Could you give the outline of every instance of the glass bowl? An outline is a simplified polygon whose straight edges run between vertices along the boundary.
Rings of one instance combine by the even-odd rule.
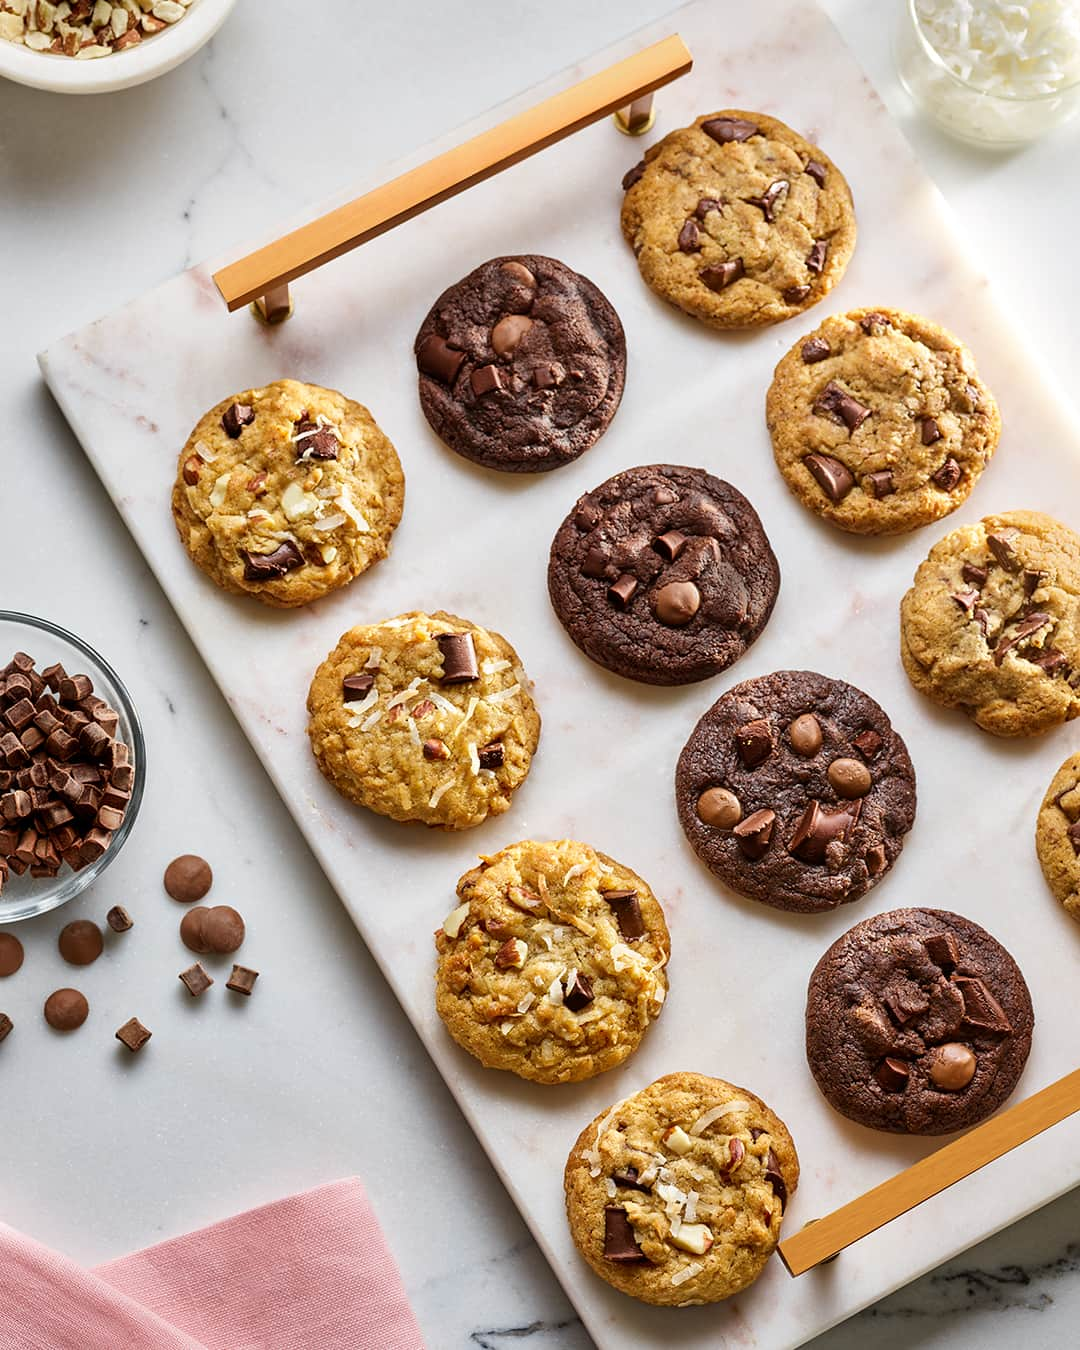
[[[0,891],[0,925],[40,915],[67,902],[91,885],[117,856],[134,826],[144,791],[146,754],[142,726],[128,691],[112,667],[85,641],[45,619],[0,609],[0,668],[19,650],[33,657],[38,670],[59,660],[70,674],[86,673],[93,683],[95,694],[106,700],[119,716],[118,735],[129,747],[134,767],[131,798],[122,823],[102,855],[75,873],[65,864],[56,878],[33,878],[28,871],[21,877],[11,873]]]
[[[916,104],[942,128],[963,141],[983,146],[1005,148],[1028,143],[1068,122],[1080,106],[1080,80],[1044,94],[1008,96],[988,91],[961,78],[950,69],[926,35],[916,13],[915,0],[900,0],[893,32],[893,55],[899,79]]]

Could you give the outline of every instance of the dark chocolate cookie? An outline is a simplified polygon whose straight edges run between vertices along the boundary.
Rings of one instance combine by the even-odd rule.
[[[415,343],[421,405],[431,427],[452,450],[484,467],[513,472],[541,472],[576,459],[601,436],[618,407],[624,384],[627,351],[621,322],[610,303],[591,281],[557,261],[537,254],[492,259],[446,290],[437,300],[422,324]]]
[[[694,851],[713,872],[737,892],[781,909],[818,913],[859,898],[882,878],[898,857],[915,815],[916,791],[914,770],[905,745],[879,704],[852,685],[809,671],[780,671],[741,683],[724,694],[702,717],[681,753],[676,772],[676,800],[681,824]]]
[[[649,684],[676,685],[709,678],[733,664],[759,636],[774,606],[780,583],[779,568],[757,513],[746,498],[732,486],[701,469],[660,464],[622,471],[582,497],[555,535],[550,554],[548,585],[553,607],[573,641],[593,660],[618,674]]]
[[[806,1015],[806,1048],[810,1067],[822,1093],[839,1113],[872,1128],[916,1134],[938,1134],[969,1128],[990,1114],[1011,1094],[1027,1060],[1034,1020],[1028,987],[1012,956],[988,933],[972,921],[945,910],[903,908],[863,921],[839,938],[821,958],[810,979]]]

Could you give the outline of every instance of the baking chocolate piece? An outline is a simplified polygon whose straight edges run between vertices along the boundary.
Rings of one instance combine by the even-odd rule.
[[[656,592],[654,610],[657,618],[664,624],[670,627],[683,627],[691,621],[700,608],[701,602],[701,593],[692,581],[672,581],[663,586]]]
[[[831,354],[831,349],[827,340],[821,337],[816,336],[808,339],[801,346],[801,356],[804,364],[813,364],[825,359]]]
[[[620,575],[607,591],[608,597],[617,608],[625,610],[638,588],[638,583],[635,577],[627,573]]]
[[[801,304],[809,295],[811,289],[809,285],[800,285],[786,288],[782,291],[782,297],[786,303],[793,305]]]
[[[1011,1033],[1012,1027],[1004,1011],[982,980],[975,977],[954,975],[951,980],[959,990],[963,999],[964,1007],[963,1024],[975,1029],[1003,1035]]]
[[[899,1027],[905,1026],[916,1017],[926,1012],[929,1007],[929,998],[919,990],[909,987],[901,986],[895,989],[886,990],[882,997],[882,1001]]]
[[[751,860],[760,859],[766,852],[770,844],[776,817],[772,810],[767,808],[756,811],[735,826],[733,832],[744,855]]]
[[[768,721],[762,718],[746,723],[737,730],[734,737],[736,750],[743,765],[747,768],[751,768],[763,762],[771,754],[773,743],[771,729]]]
[[[1016,531],[1011,530],[1004,533],[987,535],[986,542],[989,550],[1000,565],[1006,570],[1014,573],[1020,571],[1021,564],[1011,546],[1010,539],[1015,536]]]
[[[13,1023],[10,1017],[5,1013],[0,1013],[0,1042],[4,1041],[13,1028]]]
[[[260,554],[244,549],[238,550],[244,561],[244,578],[251,581],[271,580],[280,578],[304,564],[304,558],[297,545],[290,540],[284,540],[270,553]]]
[[[196,905],[186,912],[179,925],[179,933],[184,945],[197,954],[209,954],[211,949],[206,942],[204,934],[204,927],[209,908],[201,905]]]
[[[1020,620],[1011,636],[1001,638],[994,650],[994,661],[996,665],[1001,665],[1007,652],[1053,622],[1052,615],[1040,612],[1035,612]]]
[[[658,553],[668,561],[673,561],[679,557],[687,542],[688,536],[678,530],[670,530],[654,539],[653,546]]]
[[[853,739],[853,743],[866,760],[872,760],[880,751],[882,744],[882,738],[875,730],[869,728],[856,735]]]
[[[234,963],[229,979],[226,984],[227,989],[245,996],[250,996],[260,972]]]
[[[930,1051],[928,1057],[930,1078],[936,1086],[946,1091],[960,1091],[968,1085],[974,1076],[977,1064],[976,1056],[968,1046],[951,1042],[937,1046]]]
[[[90,696],[93,692],[93,684],[89,677],[83,674],[77,674],[60,680],[59,697],[62,703],[76,703]]]
[[[686,220],[680,230],[677,241],[678,247],[683,253],[693,253],[700,250],[699,231],[698,224],[691,218]]]
[[[497,356],[511,356],[515,352],[521,341],[533,326],[534,321],[527,316],[518,314],[506,314],[494,325],[491,332],[491,345]]]
[[[698,818],[705,824],[722,829],[731,829],[740,821],[742,814],[741,804],[735,794],[722,787],[713,787],[706,790],[699,796],[696,806]]]
[[[137,1018],[133,1017],[115,1032],[115,1037],[132,1053],[138,1052],[151,1038],[152,1032],[141,1023]]]
[[[859,803],[834,807],[823,806],[818,800],[811,800],[805,809],[788,844],[788,852],[808,863],[820,863],[825,861],[828,846],[835,841],[846,843],[856,822]]]
[[[875,1071],[875,1077],[884,1090],[888,1092],[901,1092],[906,1088],[910,1075],[910,1069],[907,1063],[894,1057],[885,1057]]]
[[[645,170],[645,163],[642,159],[626,172],[621,181],[622,190],[626,191],[640,180],[644,174]]]
[[[470,383],[473,394],[478,397],[501,390],[505,387],[505,383],[502,372],[498,366],[491,364],[476,368],[470,375]]]
[[[178,977],[192,997],[198,997],[214,984],[214,980],[197,961],[190,967],[180,973]]]
[[[958,463],[950,456],[932,476],[932,482],[943,491],[951,491],[959,482],[963,474]]]
[[[335,461],[339,458],[340,443],[337,437],[331,429],[312,420],[306,413],[294,424],[295,450],[297,463],[312,460]]]
[[[594,997],[591,981],[578,970],[573,970],[571,979],[565,983],[563,998],[564,1005],[572,1012],[580,1011],[591,1003]]]
[[[128,931],[133,927],[133,921],[127,910],[121,906],[113,906],[107,913],[106,920],[110,928],[117,933]]]
[[[762,196],[745,199],[747,203],[760,209],[767,223],[771,223],[775,220],[776,210],[779,202],[787,195],[790,185],[787,179],[777,179],[771,183]]]
[[[891,470],[880,470],[868,474],[866,480],[875,499],[881,499],[893,494],[895,490],[894,477]]]
[[[980,593],[973,588],[966,590],[951,593],[951,598],[956,603],[968,614],[972,613],[980,598]]]
[[[233,439],[239,438],[244,428],[254,422],[255,414],[252,406],[235,402],[224,412],[221,420],[223,428],[228,436]]]
[[[808,471],[831,501],[838,503],[851,491],[855,483],[853,474],[843,463],[834,457],[818,452],[812,452],[804,457],[803,462]]]
[[[766,1156],[765,1173],[765,1180],[771,1185],[775,1195],[779,1202],[782,1210],[786,1209],[788,1198],[787,1188],[780,1170],[780,1166],[774,1150],[770,1147]]]
[[[504,762],[504,745],[498,741],[493,741],[478,749],[479,768],[493,770],[502,766]]]
[[[72,1031],[82,1026],[89,1013],[88,1001],[80,991],[70,988],[58,989],[48,997],[44,1005],[44,1018],[53,1029],[64,1032]]]
[[[718,264],[707,266],[700,271],[699,276],[703,284],[715,292],[722,291],[745,275],[744,261],[740,258],[726,260]]]
[[[612,909],[621,935],[626,942],[638,940],[646,934],[647,930],[642,917],[637,891],[624,889],[618,890],[600,891],[601,897]]]
[[[203,919],[201,936],[209,953],[217,954],[230,954],[242,945],[246,932],[243,918],[235,909],[229,906],[220,905],[208,908]]]
[[[1058,675],[1067,665],[1067,659],[1061,651],[1051,647],[1043,649],[1038,655],[1025,656],[1025,658],[1040,667],[1049,675]]]
[[[841,757],[831,762],[827,771],[827,777],[830,784],[841,798],[852,799],[863,797],[870,789],[872,781],[870,772],[862,761],[851,758]]]
[[[938,423],[933,417],[923,417],[921,424],[921,441],[924,446],[928,446],[937,442],[942,436]]]
[[[844,424],[850,433],[854,433],[870,415],[870,409],[856,400],[835,381],[830,381],[817,397],[812,407],[814,413]]]
[[[723,204],[721,200],[713,198],[700,198],[695,209],[695,217],[700,221],[704,221],[708,213],[712,211],[720,212]]]
[[[369,672],[365,672],[344,676],[342,683],[342,694],[343,702],[352,702],[364,699],[372,688],[375,681],[375,675]]]
[[[988,579],[988,573],[986,569],[969,562],[964,562],[962,566],[962,577],[964,581],[973,586],[980,588],[985,585]]]
[[[419,369],[424,373],[440,380],[447,385],[453,384],[462,363],[465,359],[465,352],[454,347],[439,335],[430,333],[418,347],[417,358]]]
[[[619,1186],[647,1193],[651,1191],[651,1186],[642,1183],[639,1179],[640,1175],[636,1167],[629,1165],[612,1173],[612,1178],[618,1187]]]
[[[1044,574],[1040,571],[1025,568],[1022,575],[1022,580],[1025,597],[1030,598],[1038,588],[1043,578]]]
[[[472,633],[447,633],[437,635],[436,640],[442,654],[444,667],[441,682],[448,685],[474,681],[478,679],[479,674]]]
[[[805,264],[808,270],[815,274],[819,274],[823,271],[827,254],[828,244],[825,239],[815,241],[805,260]]]
[[[792,749],[802,757],[809,758],[817,754],[822,745],[823,737],[819,720],[811,713],[804,713],[793,720],[788,727],[788,736]]]
[[[103,938],[100,928],[91,921],[83,919],[70,922],[61,930],[58,940],[59,951],[64,960],[73,965],[84,966],[91,964],[101,955],[103,948]]]
[[[745,119],[725,117],[718,117],[703,122],[700,129],[707,135],[719,144],[745,141],[752,136],[760,133],[760,129],[753,123]]]
[[[884,846],[880,843],[874,845],[865,852],[864,859],[868,873],[871,877],[875,877],[883,871],[887,862],[887,856]]]
[[[203,898],[211,888],[213,877],[212,869],[207,861],[198,855],[187,854],[178,856],[166,868],[163,881],[165,890],[174,899],[184,904]]]
[[[819,187],[824,187],[826,179],[826,169],[824,165],[819,162],[814,160],[809,160],[806,165],[804,171],[809,176],[817,183]]]
[[[0,977],[9,977],[15,973],[21,968],[24,958],[24,949],[19,939],[13,935],[6,933],[0,933]]]
[[[637,1244],[634,1231],[626,1212],[621,1206],[605,1206],[605,1229],[603,1255],[607,1260],[621,1264],[638,1264],[647,1263],[648,1259]]]
[[[573,517],[573,523],[579,531],[586,533],[593,529],[600,519],[600,513],[597,507],[591,502],[583,500],[578,506]]]

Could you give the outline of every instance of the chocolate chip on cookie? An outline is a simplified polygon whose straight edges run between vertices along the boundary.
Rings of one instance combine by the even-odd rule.
[[[556,613],[572,639],[590,658],[614,672],[647,683],[667,685],[703,680],[729,667],[757,639],[771,613],[779,587],[779,569],[758,516],[748,501],[733,487],[700,469],[654,464],[623,471],[580,499],[556,534],[551,549],[548,574],[549,593]]]
[[[900,909],[859,923],[830,946],[811,975],[806,1010],[806,1046],[809,1065],[824,1096],[843,1115],[871,1128],[918,1134],[938,1134],[969,1128],[997,1109],[1013,1091],[1028,1056],[1034,1019],[1027,986],[1011,955],[978,924],[946,910]]]
[[[556,260],[537,255],[490,259],[443,293],[425,318],[415,342],[421,406],[433,430],[453,451],[488,468],[517,472],[549,471],[578,457],[602,435],[621,400],[626,366],[625,340],[620,320],[609,302],[593,283]]]
[[[1036,849],[1044,877],[1053,894],[1072,918],[1080,921],[1080,754],[1073,754],[1063,763],[1051,782],[1040,807],[1036,828]]]
[[[724,694],[700,720],[680,756],[675,781],[677,809],[689,842],[706,866],[736,891],[778,908],[806,912],[823,911],[859,898],[882,878],[898,857],[914,819],[916,798],[914,771],[905,746],[876,702],[853,686],[812,672],[783,671],[743,682]]]

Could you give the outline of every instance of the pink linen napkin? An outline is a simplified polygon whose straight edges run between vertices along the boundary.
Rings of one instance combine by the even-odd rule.
[[[0,1224],[0,1350],[245,1350],[423,1350],[423,1342],[395,1264],[359,1181],[351,1177],[287,1198],[87,1271],[63,1256]]]

